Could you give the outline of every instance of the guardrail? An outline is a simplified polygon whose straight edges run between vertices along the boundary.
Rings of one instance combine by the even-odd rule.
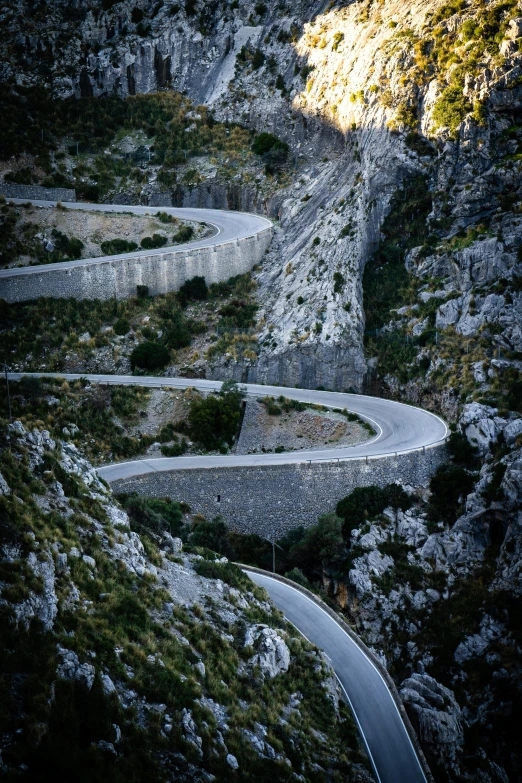
[[[444,438],[431,444],[426,445],[405,450],[368,455],[362,455],[355,457],[333,457],[317,458],[306,460],[307,463],[318,462],[338,462],[351,461],[366,460],[366,464],[370,460],[380,459],[389,457],[396,458],[400,456],[418,452],[424,453],[428,450],[443,446],[448,440],[450,436],[445,436]]]

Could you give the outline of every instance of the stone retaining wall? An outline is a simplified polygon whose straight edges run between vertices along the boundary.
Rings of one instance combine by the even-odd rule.
[[[134,492],[147,497],[169,497],[173,500],[187,502],[193,513],[200,513],[210,519],[220,514],[231,528],[243,533],[253,532],[268,538],[282,536],[289,530],[300,525],[307,527],[316,523],[319,515],[334,511],[338,501],[357,487],[374,484],[381,486],[397,481],[414,486],[427,486],[435,470],[447,458],[444,446],[402,455],[350,461],[221,468],[177,470],[150,473],[112,482],[114,492]]]
[[[260,262],[271,241],[272,228],[268,227],[256,235],[208,247],[189,249],[152,254],[145,253],[128,258],[115,258],[93,263],[77,264],[73,262],[55,265],[46,268],[36,267],[29,273],[0,277],[0,297],[9,302],[19,302],[41,297],[88,299],[125,299],[136,295],[136,285],[147,285],[151,295],[178,290],[185,281],[197,275],[205,277],[207,284],[226,280],[233,276],[250,271],[255,264]]]
[[[0,195],[4,195],[8,199],[14,198],[31,200],[40,200],[70,202],[76,202],[76,193],[75,189],[58,188],[47,188],[40,186],[12,184],[10,183],[0,183]]]

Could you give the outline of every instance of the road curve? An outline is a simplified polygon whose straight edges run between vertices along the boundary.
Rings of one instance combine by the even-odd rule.
[[[64,208],[91,211],[129,213],[140,215],[153,215],[163,211],[182,220],[196,221],[208,224],[214,228],[214,233],[210,236],[190,242],[168,246],[153,250],[141,250],[130,253],[69,261],[50,264],[44,264],[0,270],[0,279],[23,275],[40,274],[47,271],[100,264],[110,261],[130,259],[145,255],[150,256],[220,245],[234,240],[238,240],[253,236],[272,226],[271,221],[259,215],[243,212],[207,209],[139,206],[132,206],[113,204],[99,204],[68,202],[61,202]],[[46,207],[55,206],[57,202],[53,201],[18,199],[8,199],[17,204],[30,203],[34,206]]]
[[[427,779],[397,706],[383,677],[376,666],[354,640],[321,606],[299,590],[266,574],[252,571],[246,568],[249,578],[267,591],[274,604],[282,611],[287,619],[311,642],[326,652],[350,704],[374,768],[377,780],[381,783],[427,783]]]
[[[448,429],[444,421],[434,414],[419,408],[385,399],[356,394],[249,384],[244,384],[248,397],[258,397],[283,395],[288,398],[335,408],[346,409],[357,414],[371,423],[377,434],[365,442],[354,446],[264,454],[237,454],[221,456],[194,456],[137,460],[113,464],[98,468],[98,473],[108,482],[152,472],[180,469],[229,467],[264,465],[276,465],[314,461],[348,460],[366,458],[371,459],[425,449],[441,444],[447,437]],[[9,373],[10,380],[18,380],[24,375],[64,377],[69,380],[84,378],[94,383],[182,389],[193,387],[203,392],[216,391],[221,388],[221,381],[179,378],[85,374],[43,373]]]

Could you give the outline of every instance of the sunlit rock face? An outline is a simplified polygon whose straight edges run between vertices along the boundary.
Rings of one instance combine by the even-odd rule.
[[[364,328],[361,274],[381,239],[381,228],[392,198],[412,176],[422,175],[435,196],[431,217],[449,229],[471,225],[493,213],[502,192],[517,190],[513,172],[498,172],[493,136],[508,128],[522,88],[516,85],[519,26],[516,8],[509,11],[502,29],[504,40],[483,52],[480,69],[471,64],[455,103],[441,108],[440,98],[451,83],[455,66],[447,53],[438,62],[430,53],[453,35],[456,57],[467,63],[470,30],[479,12],[478,4],[439,13],[441,3],[424,0],[406,5],[394,0],[379,5],[339,4],[326,10],[322,2],[306,0],[292,4],[241,2],[238,9],[220,1],[137,9],[129,0],[116,4],[91,2],[68,11],[56,0],[34,24],[31,36],[23,36],[19,20],[32,18],[30,13],[7,13],[3,23],[8,34],[0,49],[0,69],[4,77],[24,83],[45,82],[60,96],[130,95],[172,88],[185,93],[197,104],[207,104],[216,118],[276,134],[290,145],[290,164],[278,184],[262,173],[247,184],[239,167],[232,186],[249,197],[238,201],[279,219],[279,232],[257,275],[260,306],[256,358],[230,354],[208,371],[211,377],[360,390],[367,369],[362,348]],[[474,334],[487,319],[501,319],[517,338],[516,318],[498,295],[471,315],[467,298],[450,302],[437,318],[441,326],[454,323],[463,335]],[[412,258],[410,270],[435,276],[460,268],[455,282],[480,273],[475,247],[460,258]],[[495,247],[493,261],[481,250],[482,277],[512,264],[501,247]],[[431,144],[407,140],[413,129],[433,139]],[[217,186],[214,174],[198,186],[200,191]],[[14,55],[8,41],[18,40]]]

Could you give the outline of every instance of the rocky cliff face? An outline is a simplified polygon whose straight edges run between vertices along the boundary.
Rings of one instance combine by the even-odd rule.
[[[441,780],[503,781],[520,776],[520,761],[512,749],[518,739],[511,731],[520,710],[520,436],[522,349],[521,86],[522,12],[516,2],[480,2],[353,3],[197,2],[156,4],[108,3],[19,3],[3,9],[2,74],[23,84],[44,81],[60,96],[128,95],[172,87],[209,106],[217,118],[276,134],[291,146],[285,182],[259,176],[247,194],[238,171],[233,200],[214,175],[170,199],[208,199],[204,205],[252,206],[279,218],[274,242],[257,274],[260,311],[258,356],[240,360],[231,353],[206,369],[213,376],[334,388],[366,389],[437,409],[481,452],[477,463],[452,479],[463,482],[451,511],[428,512],[449,493],[449,474],[406,513],[390,511],[353,534],[349,577],[335,588],[369,640],[382,654],[402,687],[405,700]]]
[[[385,5],[303,2],[291,5],[268,3],[201,3],[148,5],[125,3],[83,3],[65,7],[57,3],[27,7],[23,18],[34,18],[32,35],[22,34],[18,16],[8,7],[4,15],[3,74],[22,82],[44,79],[59,96],[130,94],[172,88],[185,92],[196,102],[207,104],[218,119],[238,121],[256,129],[273,132],[290,143],[294,168],[291,185],[270,201],[271,212],[280,217],[280,234],[259,276],[259,297],[265,308],[259,360],[236,366],[233,359],[213,373],[264,381],[336,388],[360,388],[366,368],[362,347],[364,320],[361,284],[362,270],[381,239],[380,228],[393,194],[413,175],[422,175],[434,198],[426,232],[440,238],[490,219],[495,212],[515,205],[518,183],[516,121],[519,99],[518,11],[513,3],[486,14],[479,5],[454,6],[430,2]],[[423,270],[433,278],[449,267],[440,260]],[[489,277],[504,276],[496,262],[488,270]],[[455,302],[439,322],[455,317]],[[490,251],[500,259],[505,250],[500,246]],[[431,137],[430,145],[417,131]]]

